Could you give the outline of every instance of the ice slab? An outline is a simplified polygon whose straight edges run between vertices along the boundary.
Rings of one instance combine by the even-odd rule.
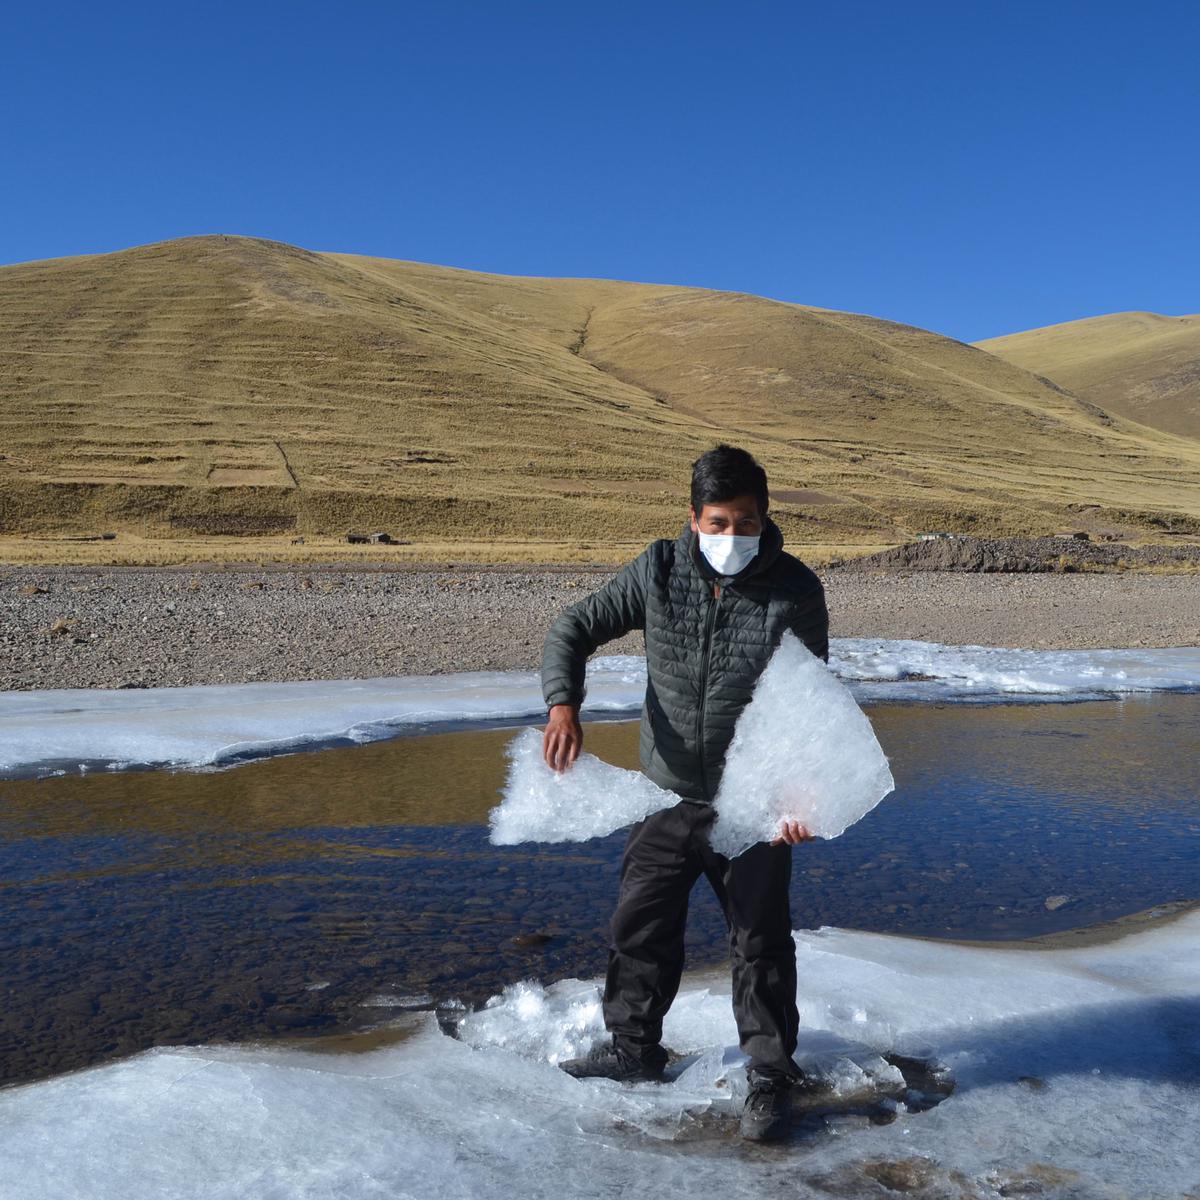
[[[909,639],[834,638],[830,643],[830,667],[853,688],[858,699],[941,700],[961,701],[1018,698],[1026,700],[1074,700],[1111,698],[1139,692],[1200,690],[1200,646],[1055,650],[999,647],[972,644],[952,645]]]
[[[798,819],[815,837],[834,838],[865,815],[896,785],[869,720],[845,686],[791,631],[785,631],[738,720],[715,801],[716,817],[709,836],[715,850],[733,858],[755,843],[776,837],[783,817]],[[544,763],[541,730],[526,728],[506,748],[510,763],[501,804],[490,813],[492,843],[579,840],[605,835],[681,800],[676,793],[658,787],[639,771],[617,768],[583,751],[570,767],[559,773]]]
[[[532,671],[489,671],[367,679],[123,689],[61,689],[0,693],[0,775],[61,772],[65,765],[92,764],[120,769],[132,766],[214,766],[335,741],[366,742],[390,737],[406,727],[475,720],[522,719],[545,712],[539,673]],[[588,663],[586,712],[623,713],[640,706],[645,684],[644,659],[637,655],[600,656]]]
[[[67,770],[160,766],[211,769],[275,753],[305,749],[337,741],[364,742],[393,736],[404,728],[449,726],[461,721],[530,720],[546,713],[537,671],[483,671],[424,676],[133,689],[62,689],[0,692],[0,777],[60,774]],[[833,638],[830,644],[830,669],[847,683],[857,701],[1061,701],[1122,696],[1141,691],[1200,691],[1200,647],[1057,651],[945,645],[911,640]],[[639,711],[647,679],[643,656],[596,656],[588,662],[585,713],[633,716]]]
[[[599,980],[524,981],[462,1021],[461,1040],[444,1036],[429,1013],[406,1040],[361,1053],[320,1053],[269,1044],[159,1048],[110,1064],[0,1091],[0,1200],[277,1200],[519,1196],[544,1200],[706,1192],[731,1200],[755,1200],[785,1183],[789,1197],[884,1194],[868,1171],[900,1159],[929,1176],[919,1195],[1176,1198],[1195,1190],[1200,1174],[1195,1135],[1200,1111],[1200,913],[1110,943],[1068,950],[973,947],[831,929],[795,930],[801,985],[799,1062],[825,1069],[847,1090],[880,1071],[879,1055],[931,1052],[952,1070],[958,1087],[946,1101],[923,1113],[902,1100],[890,1126],[848,1121],[764,1153],[739,1153],[732,1128],[744,1075],[725,971],[686,977],[664,1024],[664,1042],[690,1061],[673,1081],[661,1085],[572,1080],[554,1064],[596,1036]]]
[[[783,817],[799,820],[813,836],[835,838],[873,809],[896,786],[886,758],[868,718],[843,683],[789,630],[785,630],[737,723],[715,802],[716,816],[709,838],[716,851],[732,858],[756,842],[776,837]]]
[[[508,742],[505,750],[509,765],[501,803],[489,813],[490,842],[502,846],[528,841],[549,842],[577,841],[604,836],[649,814],[679,802],[679,796],[654,784],[643,773],[616,767],[583,750],[568,769],[558,772],[546,764],[543,755],[543,730],[528,726]]]

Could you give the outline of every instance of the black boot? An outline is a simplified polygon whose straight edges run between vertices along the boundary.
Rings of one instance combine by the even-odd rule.
[[[611,1040],[597,1045],[584,1057],[566,1061],[559,1064],[560,1068],[576,1078],[603,1077],[624,1081],[662,1081],[664,1077],[665,1057],[663,1062],[642,1060],[626,1051]]]
[[[741,1137],[756,1141],[773,1141],[785,1137],[790,1129],[791,1121],[793,1080],[781,1074],[769,1074],[753,1071],[748,1075],[749,1089],[740,1122]]]

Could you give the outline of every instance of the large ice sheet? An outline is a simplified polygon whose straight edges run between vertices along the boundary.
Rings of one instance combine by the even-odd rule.
[[[751,699],[738,719],[715,802],[716,816],[709,838],[716,851],[732,858],[756,842],[775,838],[783,817],[799,820],[814,837],[835,838],[873,809],[895,786],[888,762],[869,721],[846,687],[790,630],[785,630],[780,643],[757,682]]]
[[[336,740],[366,742],[393,736],[405,727],[508,718],[523,719],[545,711],[539,674],[534,671],[486,671],[367,679],[123,689],[60,689],[0,693],[0,776],[21,773],[51,773],[69,766],[213,766]],[[608,714],[628,711],[640,705],[645,683],[644,659],[639,656],[601,656],[588,663],[585,711]]]
[[[878,699],[956,701],[1015,699],[1042,701],[1113,698],[1139,692],[1200,690],[1200,646],[1055,650],[999,647],[972,644],[950,645],[912,639],[836,638],[830,640],[830,668],[851,686],[859,700]]]
[[[406,727],[447,725],[468,720],[528,720],[545,714],[539,677],[535,671],[480,671],[439,675],[135,689],[64,689],[0,692],[0,777],[54,774],[69,770],[139,766],[219,767],[261,756],[344,740],[360,742],[389,737]],[[1200,691],[1200,647],[1053,651],[949,645],[911,640],[832,638],[829,664],[860,702],[884,700],[986,701],[990,700],[1059,701],[1122,696],[1140,691]],[[643,656],[595,656],[587,665],[586,713],[637,714],[647,680]]]
[[[955,1073],[955,1094],[929,1112],[900,1107],[894,1124],[876,1127],[854,1117],[768,1153],[740,1153],[727,1125],[704,1126],[715,1117],[733,1121],[744,1075],[725,971],[686,978],[664,1024],[664,1042],[690,1060],[684,1073],[667,1085],[572,1080],[553,1064],[599,1035],[598,979],[517,984],[466,1020],[460,1041],[441,1034],[432,1015],[405,1041],[359,1053],[317,1053],[267,1044],[159,1048],[104,1066],[0,1091],[0,1200],[286,1200],[408,1198],[579,1200],[626,1195],[714,1194],[726,1200],[752,1200],[781,1188],[797,1200],[892,1194],[878,1184],[879,1164],[903,1160],[928,1181],[911,1194],[926,1196],[1042,1195],[1060,1200],[1177,1199],[1200,1183],[1196,1135],[1200,1110],[1200,913],[1109,944],[1070,950],[981,948],[828,929],[795,931],[801,984],[798,1060],[807,1066],[837,1054],[852,1088],[852,1066],[875,1052],[931,1052]]]
[[[572,765],[560,773],[546,764],[543,755],[543,731],[529,726],[512,738],[506,747],[509,766],[501,803],[489,813],[490,841],[501,846],[528,841],[555,842],[583,840],[604,836],[655,811],[679,803],[678,795],[658,787],[640,772],[616,767],[583,750]]]
[[[715,850],[733,858],[755,843],[776,837],[783,817],[798,819],[815,836],[833,839],[871,810],[895,786],[890,769],[868,719],[845,686],[791,631],[785,631],[738,720],[715,801],[716,817],[709,837]],[[541,731],[526,728],[505,749],[511,761],[501,804],[490,813],[493,843],[578,840],[605,835],[679,801],[679,795],[656,786],[641,773],[612,766],[585,751],[563,772],[556,772],[543,761]]]

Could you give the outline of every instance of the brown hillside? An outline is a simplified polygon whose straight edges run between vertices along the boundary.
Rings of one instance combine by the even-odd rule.
[[[1032,535],[1075,525],[1139,534],[1200,529],[1200,445],[1116,417],[978,349],[913,327],[736,293],[601,280],[506,277],[420,264],[314,252],[256,239],[205,236],[109,254],[0,268],[0,533],[62,535],[110,529],[151,538],[264,534],[340,535],[350,528],[383,528],[442,557],[457,543],[560,555],[564,546],[593,542],[613,562],[647,539],[676,533],[685,511],[689,461],[720,438],[747,445],[769,468],[777,516],[792,543],[879,544],[900,541],[926,528]]]
[[[1125,312],[1060,324],[980,341],[977,346],[1018,366],[1040,374],[1111,411],[1160,430],[1200,439],[1200,315],[1168,316],[1146,312]]]

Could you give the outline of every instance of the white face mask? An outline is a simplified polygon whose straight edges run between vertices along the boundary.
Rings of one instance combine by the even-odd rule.
[[[710,534],[700,531],[698,534],[700,550],[708,561],[720,575],[734,575],[744,568],[758,552],[761,535]]]

